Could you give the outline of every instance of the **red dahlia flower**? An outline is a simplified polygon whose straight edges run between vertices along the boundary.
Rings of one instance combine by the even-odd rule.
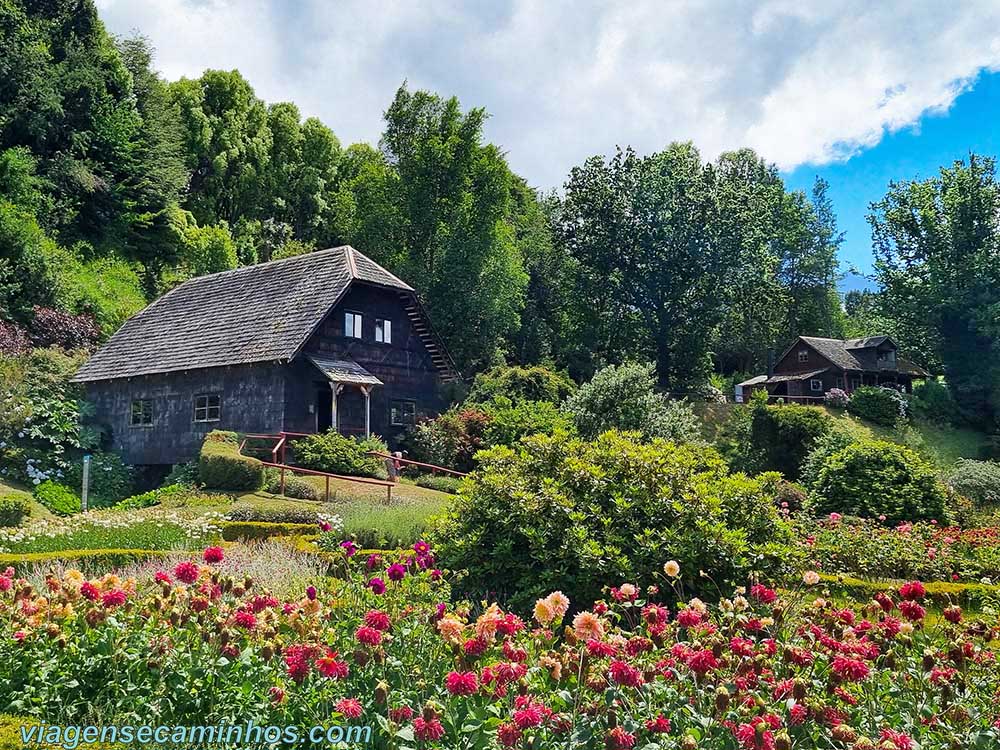
[[[380,645],[382,640],[382,633],[377,629],[367,626],[361,626],[355,631],[355,636],[359,642],[367,646],[374,647]]]
[[[200,570],[198,564],[192,561],[184,561],[176,565],[173,572],[175,577],[182,582],[188,584],[194,583],[199,578]]]
[[[504,722],[497,727],[497,738],[500,745],[507,747],[512,747],[518,744],[522,736],[522,731],[516,724],[509,722]]]
[[[361,703],[356,698],[343,698],[334,705],[334,709],[349,719],[356,719],[362,716],[363,710]]]
[[[918,580],[903,584],[899,589],[899,593],[902,598],[907,600],[916,601],[922,599],[926,594],[926,590],[923,584]]]
[[[445,686],[449,693],[453,695],[472,695],[478,690],[478,679],[475,672],[458,672],[452,671],[446,677]]]
[[[203,555],[204,561],[210,564],[216,564],[222,562],[224,558],[224,551],[222,547],[216,546],[205,548]]]
[[[414,735],[417,740],[423,742],[430,742],[439,740],[445,733],[443,726],[437,718],[426,720],[422,717],[417,717],[414,721],[413,725]]]
[[[635,746],[635,736],[629,733],[623,728],[619,726],[609,731],[605,738],[605,747],[609,750],[629,750]]]

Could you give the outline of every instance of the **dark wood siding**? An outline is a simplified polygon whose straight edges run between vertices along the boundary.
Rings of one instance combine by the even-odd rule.
[[[214,429],[248,432],[276,432],[282,428],[284,404],[284,367],[275,363],[161,374],[120,380],[91,382],[87,386],[88,399],[94,404],[98,421],[109,430],[113,449],[129,463],[141,465],[173,464],[193,459],[197,455],[206,433]],[[194,422],[194,399],[200,394],[220,394],[220,420],[216,422]],[[130,426],[131,403],[139,398],[152,400],[154,423],[150,426]]]
[[[397,291],[356,282],[310,338],[303,351],[353,360],[380,379],[384,385],[375,387],[371,395],[371,431],[394,443],[405,430],[390,424],[390,407],[393,400],[414,401],[418,417],[437,415],[446,405],[442,399],[438,374],[423,340],[413,331],[404,301]],[[327,386],[323,375],[300,355],[287,370],[285,384],[285,424],[288,431],[313,432],[317,427],[317,390]],[[357,312],[363,316],[361,340],[344,336],[345,311]],[[391,320],[391,344],[375,342],[375,319]],[[347,394],[344,407],[353,395]],[[345,390],[356,388],[346,385]]]
[[[839,369],[836,365],[813,348],[803,342],[799,342],[775,364],[774,370],[776,374],[789,374],[813,371],[829,367]],[[803,350],[808,351],[808,362],[799,362],[798,353]]]

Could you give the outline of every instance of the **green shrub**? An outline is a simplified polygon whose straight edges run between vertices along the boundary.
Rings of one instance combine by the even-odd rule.
[[[197,485],[199,480],[199,466],[197,461],[192,461],[187,463],[177,464],[173,466],[171,470],[164,479],[164,486],[175,485],[183,485],[191,487]]]
[[[388,446],[375,436],[364,439],[343,436],[332,430],[325,433],[312,435],[295,441],[294,452],[296,463],[301,467],[340,475],[368,477],[386,479],[387,475],[384,464],[384,459],[366,454],[370,451],[388,452]]]
[[[915,385],[909,400],[910,404],[910,411],[915,418],[926,421],[942,424],[954,423],[959,420],[959,410],[952,396],[950,389],[943,383],[937,380],[927,380]]]
[[[240,505],[227,513],[225,517],[230,521],[287,524],[310,524],[315,528],[317,524],[327,516],[319,509],[273,508],[261,508],[251,505]],[[330,506],[322,506],[326,509]]]
[[[417,460],[461,471],[470,471],[475,467],[474,455],[486,445],[486,431],[492,418],[487,412],[476,406],[452,409],[434,419],[421,422],[410,436],[410,445]]]
[[[285,472],[284,491],[284,496],[295,499],[319,501],[324,499],[324,493],[308,481],[294,475],[290,472]],[[264,491],[273,494],[281,494],[281,472],[277,469],[269,468],[265,473]]]
[[[222,526],[222,538],[227,541],[267,539],[276,536],[290,536],[316,534],[317,530],[316,523],[285,523],[263,522],[224,522]]]
[[[651,364],[628,363],[620,366],[605,367],[566,401],[565,409],[571,415],[580,434],[591,439],[608,430],[637,431],[647,438],[658,437],[679,442],[695,442],[700,440],[700,424],[690,405],[685,402],[671,401],[656,391],[655,365]]]
[[[892,524],[904,521],[943,519],[945,512],[946,493],[932,467],[911,450],[894,443],[883,441],[866,441],[852,444],[830,455],[823,464],[816,487],[817,510],[822,513],[834,512],[866,518],[883,518],[884,522]]]
[[[885,426],[893,426],[902,420],[906,419],[908,410],[906,397],[899,390],[889,387],[862,386],[853,392],[847,408],[849,413],[863,419]]]
[[[979,506],[991,506],[1000,505],[1000,463],[989,461],[979,461],[967,459],[959,459],[947,480],[948,485],[955,491],[971,500]]]
[[[515,404],[525,401],[561,403],[576,390],[576,385],[565,373],[557,372],[537,364],[531,367],[509,366],[498,366],[477,375],[466,399],[466,404],[489,403],[498,398],[508,398]]]
[[[514,404],[510,399],[500,397],[482,408],[491,417],[485,429],[484,441],[487,447],[498,445],[513,445],[525,436],[535,434],[552,434],[557,431],[569,432],[575,430],[572,419],[551,402],[541,401],[522,401]]]
[[[758,469],[781,472],[788,479],[795,480],[799,478],[805,458],[817,441],[829,432],[832,420],[823,410],[817,407],[788,404],[784,405],[756,406],[753,410],[750,433],[750,438],[753,448],[757,450],[762,464]]]
[[[160,488],[126,498],[112,507],[117,510],[137,510],[154,506],[160,504],[166,499],[183,497],[191,492],[191,488],[178,484],[169,484]]]
[[[30,515],[31,506],[26,498],[19,496],[6,496],[0,498],[0,527],[15,527],[20,525],[22,521]]]
[[[199,479],[204,486],[213,490],[230,491],[256,491],[262,487],[264,478],[263,464],[255,458],[244,456],[239,453],[239,439],[235,432],[213,431],[206,436],[199,459]]]
[[[24,552],[13,554],[0,554],[0,566],[15,565],[21,566],[29,564],[43,565],[58,563],[66,563],[85,570],[107,572],[109,568],[120,568],[135,563],[157,558],[164,558],[177,553],[173,550],[124,549],[110,548],[84,549],[31,552]]]
[[[435,490],[452,494],[457,494],[459,488],[462,482],[460,477],[445,475],[438,475],[430,474],[418,477],[415,482],[417,486]]]
[[[811,489],[815,488],[819,480],[819,475],[827,458],[831,455],[857,442],[857,437],[848,430],[834,423],[829,432],[815,439],[811,448],[801,466],[799,480],[805,486]]]
[[[581,606],[601,596],[601,587],[608,582],[652,583],[666,561],[674,559],[681,563],[685,583],[706,596],[740,583],[757,571],[773,576],[792,552],[787,526],[781,521],[774,502],[775,473],[755,478],[729,474],[715,450],[658,440],[642,444],[639,435],[608,432],[589,442],[562,434],[529,437],[513,448],[497,447],[481,454],[480,469],[468,479],[435,532],[435,543],[442,566],[461,572],[457,587],[471,597],[495,591],[516,607],[528,608],[535,599],[559,588]]]
[[[56,515],[69,515],[81,512],[81,499],[69,487],[50,481],[46,481],[35,487],[34,494],[35,498]]]
[[[133,485],[133,470],[115,453],[94,452],[92,456],[89,478],[88,509],[96,509],[109,507],[129,496]],[[82,488],[82,461],[74,461],[65,474],[64,483],[74,488]]]

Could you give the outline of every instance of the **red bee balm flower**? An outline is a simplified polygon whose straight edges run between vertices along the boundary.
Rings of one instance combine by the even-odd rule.
[[[413,725],[414,735],[417,740],[423,742],[437,741],[443,737],[445,733],[443,726],[437,718],[433,718],[429,721],[421,717],[417,717],[414,721]]]
[[[373,647],[381,644],[382,638],[382,633],[377,629],[367,626],[361,626],[355,631],[355,636],[359,642],[367,646]]]
[[[837,656],[833,661],[831,667],[834,673],[842,680],[850,682],[860,682],[867,678],[870,672],[868,665],[863,661],[842,656]]]
[[[364,619],[365,625],[383,632],[388,631],[391,627],[391,621],[389,615],[378,610],[371,610],[365,614]]]
[[[102,603],[105,608],[111,609],[125,604],[127,597],[126,593],[120,589],[113,589],[103,594]]]
[[[198,578],[200,571],[198,564],[192,561],[184,561],[176,565],[173,572],[175,577],[182,582],[188,584],[194,583]]]
[[[498,726],[497,731],[497,738],[499,743],[503,746],[508,747],[512,747],[517,745],[521,738],[522,732],[520,728],[511,722],[506,722]]]
[[[357,699],[351,698],[343,698],[334,705],[334,709],[348,718],[352,719],[356,719],[362,716],[363,710],[361,703]]]
[[[669,733],[671,729],[671,724],[668,718],[667,718],[661,714],[657,716],[655,720],[647,720],[645,723],[645,727],[649,732],[656,733]]]
[[[203,555],[204,561],[210,564],[214,564],[222,562],[224,558],[224,551],[222,547],[216,546],[205,548]]]
[[[449,693],[453,695],[472,695],[478,690],[478,679],[476,673],[472,672],[466,672],[462,673],[453,671],[448,674],[445,681],[445,686]]]
[[[923,584],[918,580],[903,584],[899,589],[899,593],[902,598],[907,600],[916,601],[923,599],[926,594],[926,590]]]
[[[616,660],[610,664],[609,671],[612,680],[619,685],[637,687],[643,685],[643,676],[640,670],[620,660]]]
[[[326,654],[316,660],[315,665],[320,674],[327,678],[336,679],[342,679],[347,677],[349,673],[349,665],[345,662],[337,660],[338,652],[328,648]]]
[[[635,736],[629,733],[623,728],[619,726],[609,731],[605,737],[605,747],[609,750],[629,750],[635,746]]]

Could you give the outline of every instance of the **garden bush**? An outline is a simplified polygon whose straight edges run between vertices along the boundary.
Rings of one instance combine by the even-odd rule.
[[[515,403],[504,397],[500,397],[480,408],[489,416],[484,435],[484,441],[487,448],[497,445],[513,445],[526,436],[534,434],[551,434],[557,431],[571,432],[575,429],[572,419],[554,404],[546,401],[522,401]]]
[[[101,330],[91,315],[78,315],[51,308],[36,306],[29,330],[29,335],[35,347],[44,348],[55,346],[68,350],[93,348],[100,338]]]
[[[775,475],[753,478],[727,474],[724,463],[714,450],[658,440],[643,444],[638,435],[608,432],[589,442],[563,435],[528,437],[514,448],[498,447],[482,454],[481,465],[449,508],[437,535],[441,560],[449,568],[462,571],[460,590],[476,597],[494,591],[516,607],[527,607],[543,592],[557,588],[584,602],[599,597],[602,580],[650,581],[666,559],[678,559],[694,585],[710,593],[739,581],[752,569],[772,573],[780,569],[788,536],[774,503]],[[698,570],[705,571],[707,578],[698,579]]]
[[[388,452],[388,446],[376,436],[364,439],[343,436],[333,430],[320,434],[316,434],[294,441],[293,448],[296,462],[300,467],[341,475],[368,477],[382,479],[386,479],[387,475],[383,458],[367,455],[369,451]]]
[[[81,512],[81,499],[74,491],[67,486],[50,481],[45,481],[36,486],[34,490],[34,495],[36,499],[56,515],[66,516]]]
[[[471,471],[475,466],[474,455],[486,446],[486,431],[491,419],[490,415],[478,407],[462,407],[450,410],[434,419],[421,422],[410,436],[409,440],[412,451],[417,460],[464,472]]]
[[[288,524],[309,524],[316,525],[322,522],[328,523],[334,528],[340,529],[342,525],[341,519],[337,516],[329,514],[318,509],[298,508],[262,508],[251,505],[240,505],[226,513],[226,520],[231,521]]]
[[[853,444],[830,455],[824,462],[816,484],[817,510],[822,513],[834,512],[873,519],[878,518],[890,524],[906,521],[931,520],[944,520],[945,514],[946,492],[932,467],[911,450],[894,443],[883,441],[865,441]]]
[[[830,431],[832,419],[819,407],[788,404],[784,405],[758,405],[753,410],[750,433],[750,441],[763,464],[758,469],[781,472],[787,479],[794,480],[799,478],[804,460],[817,441]]]
[[[231,521],[222,524],[222,536],[225,541],[248,540],[256,540],[265,539],[277,536],[292,536],[314,534],[318,531],[316,523],[286,523],[264,522],[241,522]]]
[[[137,510],[161,504],[166,499],[173,499],[182,498],[192,493],[191,488],[180,484],[167,484],[160,488],[126,498],[113,505],[114,510]]]
[[[824,394],[824,404],[829,407],[839,409],[844,409],[849,405],[850,397],[848,393],[842,389],[838,388],[832,388]]]
[[[459,488],[462,482],[462,478],[454,476],[435,474],[426,474],[416,478],[415,485],[422,487],[452,494],[457,494]]]
[[[29,517],[31,508],[30,504],[27,499],[21,496],[10,496],[0,497],[0,527],[16,527],[20,525],[25,518]]]
[[[116,453],[93,452],[89,477],[88,508],[93,509],[110,507],[129,496],[133,485],[133,470]],[[64,475],[63,482],[72,487],[82,489],[82,472],[83,462],[81,458],[70,463]]]
[[[929,379],[915,385],[909,399],[909,408],[913,416],[918,419],[939,424],[946,424],[958,422],[960,417],[959,408],[955,402],[950,389],[943,383],[934,379]]]
[[[583,385],[565,403],[565,409],[572,417],[580,434],[591,439],[608,430],[637,431],[647,438],[658,437],[679,442],[697,442],[701,439],[700,424],[690,404],[680,401],[671,401],[656,391],[655,365],[630,363],[619,366],[609,366],[597,372],[591,381]]]
[[[840,425],[834,423],[829,431],[815,440],[801,465],[799,480],[807,488],[814,489],[819,479],[819,475],[824,463],[829,456],[857,442],[858,438],[849,430]]]
[[[319,501],[324,499],[324,492],[308,481],[294,475],[290,472],[285,472],[284,491],[284,496],[295,499]],[[265,473],[264,491],[273,494],[281,494],[281,471],[270,467]]]
[[[230,491],[256,491],[262,487],[264,479],[264,468],[260,461],[254,458],[241,455],[239,451],[239,439],[236,433],[221,431],[212,431],[206,437],[201,450],[199,461],[199,479],[204,486],[213,490]]]
[[[853,392],[847,408],[849,413],[863,419],[885,426],[893,426],[907,417],[908,407],[906,396],[895,388],[885,387],[861,386]]]
[[[165,486],[177,484],[191,487],[197,485],[199,480],[199,467],[197,461],[193,461],[174,465],[163,481]]]
[[[488,403],[498,398],[508,398],[515,404],[525,401],[561,403],[576,390],[576,385],[566,374],[537,365],[528,367],[514,366],[498,366],[484,372],[477,374],[465,402],[470,405],[480,403]]]
[[[979,506],[995,506],[1000,505],[1000,463],[992,461],[979,461],[967,459],[959,459],[947,479],[948,485],[955,491],[971,500]]]

